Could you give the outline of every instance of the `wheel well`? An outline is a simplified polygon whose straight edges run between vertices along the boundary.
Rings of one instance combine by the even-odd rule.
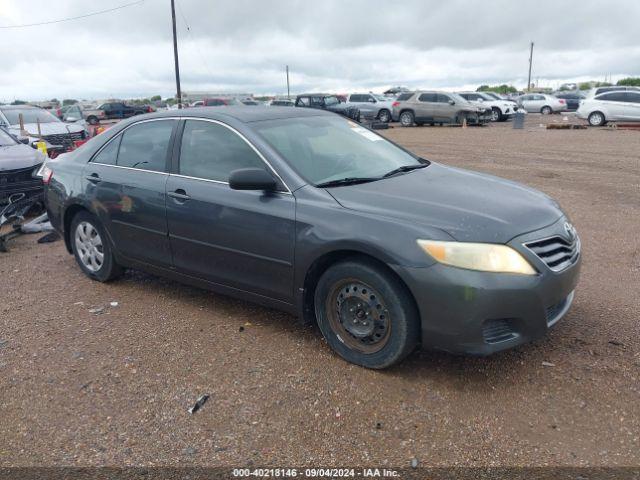
[[[400,115],[401,115],[406,112],[409,112],[413,114],[414,115],[415,115],[413,110],[409,108],[404,108],[406,109],[401,110],[399,114]]]
[[[83,211],[88,211],[87,209],[80,205],[75,204],[68,207],[65,211],[63,220],[64,232],[64,237],[65,245],[69,253],[72,253],[70,234],[71,223],[74,217],[78,212]]]
[[[411,291],[401,277],[384,262],[371,255],[354,250],[340,250],[327,253],[323,255],[314,261],[307,271],[304,283],[303,312],[303,321],[307,324],[316,323],[314,299],[315,290],[320,278],[325,271],[332,266],[340,262],[347,260],[353,260],[375,265],[383,270],[395,280],[408,294],[414,302],[414,308],[418,311],[417,305]]]
[[[548,105],[543,105],[545,106],[541,107],[540,111],[542,112],[543,110],[547,108],[551,111],[553,112],[553,111],[552,107]]]

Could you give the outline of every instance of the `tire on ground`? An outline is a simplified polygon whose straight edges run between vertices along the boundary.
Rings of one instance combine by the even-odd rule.
[[[78,264],[85,275],[94,280],[102,282],[106,282],[115,279],[123,273],[124,270],[115,260],[110,242],[105,230],[100,221],[92,214],[85,210],[81,210],[72,218],[69,235],[73,253]],[[102,242],[103,263],[98,270],[92,271],[86,267],[80,257],[79,248],[76,242],[76,234],[79,225],[84,222],[90,224],[98,233]]]
[[[320,278],[314,293],[315,312],[318,325],[330,347],[347,361],[367,368],[380,369],[388,367],[400,361],[414,350],[420,339],[420,322],[419,315],[412,296],[406,288],[384,268],[371,261],[355,259],[341,262],[329,267]],[[338,313],[338,306],[334,305],[332,299],[342,295],[345,282],[357,283],[369,288],[369,292],[364,291],[365,299],[369,293],[374,304],[377,303],[378,313],[385,312],[389,330],[373,352],[363,352],[347,343],[359,343],[355,336],[343,340],[340,336],[351,335],[346,331],[336,331],[329,316],[332,315],[334,325],[338,322],[340,328],[348,320]],[[335,312],[330,312],[329,308],[335,308]],[[356,321],[354,317],[348,321]]]

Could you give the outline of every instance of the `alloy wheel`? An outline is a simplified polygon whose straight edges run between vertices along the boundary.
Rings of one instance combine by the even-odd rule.
[[[77,225],[74,237],[76,249],[80,260],[85,268],[94,273],[100,270],[104,261],[104,251],[101,237],[97,229],[90,222],[82,221]]]

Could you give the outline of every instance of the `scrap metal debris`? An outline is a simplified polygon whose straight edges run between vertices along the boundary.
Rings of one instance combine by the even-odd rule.
[[[542,362],[542,366],[549,367],[555,367],[555,364],[550,362],[544,361]]]
[[[198,399],[194,405],[190,408],[187,411],[191,414],[197,413],[195,412],[199,411],[209,398],[209,394],[205,394],[198,398]]]

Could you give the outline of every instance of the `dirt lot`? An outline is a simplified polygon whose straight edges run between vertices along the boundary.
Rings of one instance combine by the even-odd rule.
[[[0,465],[101,465],[408,466],[414,457],[423,465],[640,465],[640,132],[602,129],[550,131],[541,128],[542,116],[530,115],[525,131],[512,130],[510,123],[478,128],[394,128],[385,134],[428,159],[478,170],[526,183],[555,197],[570,215],[582,238],[584,255],[583,272],[574,307],[545,340],[488,358],[466,358],[431,352],[416,353],[399,366],[379,373],[347,364],[330,351],[315,327],[301,327],[290,316],[144,274],[129,271],[123,280],[101,285],[85,278],[60,243],[38,245],[36,235],[12,240],[10,254],[0,254]],[[207,404],[193,416],[186,411],[203,392],[212,395]],[[89,313],[93,307],[105,307],[102,314]]]

